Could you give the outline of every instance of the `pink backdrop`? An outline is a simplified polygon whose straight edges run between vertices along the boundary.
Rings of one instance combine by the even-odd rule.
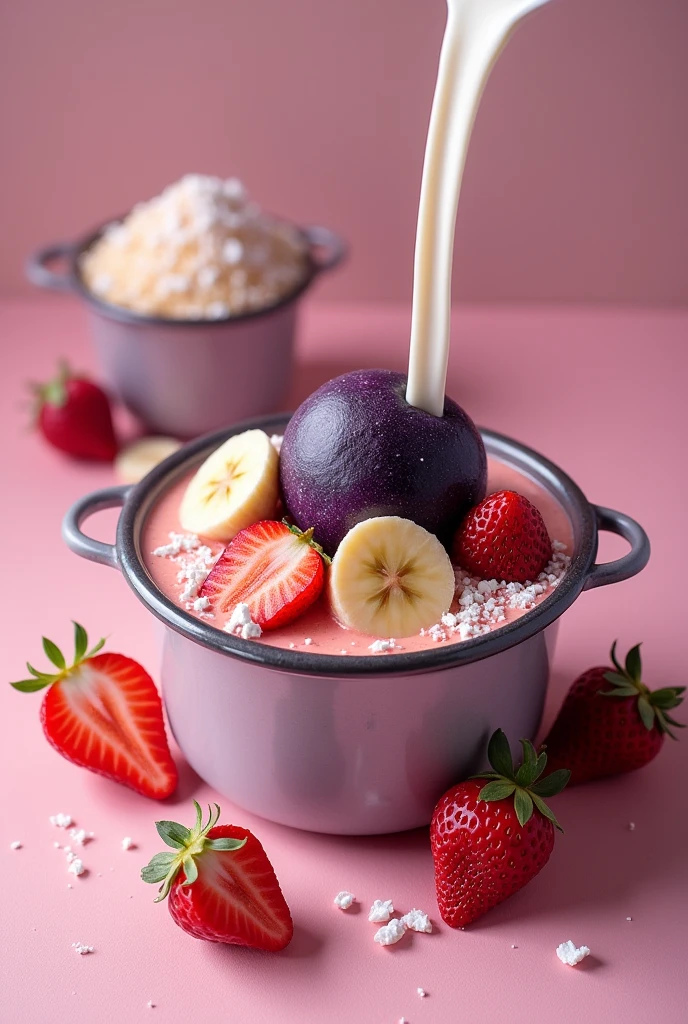
[[[442,0],[145,0],[91,3],[87,0],[26,0],[4,5],[0,17],[0,225],[0,291],[23,289],[21,262],[32,247],[82,230],[127,208],[188,170],[241,175],[262,205],[302,221],[321,221],[347,234],[354,254],[349,266],[321,288],[329,298],[403,300],[410,296],[413,241],[422,156],[445,8]],[[515,35],[492,76],[477,123],[459,218],[459,243],[455,275],[457,297],[479,301],[600,301],[688,305],[686,265],[688,154],[686,139],[688,16],[687,0],[554,0]]]

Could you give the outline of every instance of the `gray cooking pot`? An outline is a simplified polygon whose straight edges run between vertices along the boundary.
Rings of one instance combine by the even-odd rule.
[[[102,301],[88,289],[81,274],[80,257],[100,238],[107,224],[80,241],[54,244],[35,252],[27,262],[27,276],[36,286],[75,293],[86,303],[91,331],[105,380],[121,401],[155,433],[187,438],[215,430],[230,421],[270,413],[284,406],[291,377],[298,300],[321,273],[334,268],[344,257],[346,249],[344,241],[325,227],[312,226],[299,229],[308,255],[306,274],[296,289],[267,309],[215,320],[179,320],[146,316]],[[67,265],[63,273],[50,269],[50,264],[58,260]]]
[[[330,655],[270,647],[224,633],[180,609],[157,589],[145,567],[141,549],[142,527],[151,508],[164,492],[230,436],[252,427],[282,433],[287,419],[274,417],[238,425],[192,442],[164,461],[137,485],[106,488],[78,500],[65,516],[62,534],[69,548],[83,557],[119,569],[140,600],[165,625],[161,686],[171,729],[186,759],[204,780],[241,807],[276,822],[313,831],[340,834],[372,834],[399,831],[428,824],[436,800],[447,787],[483,766],[488,738],[497,726],[503,728],[513,746],[522,737],[535,737],[541,718],[559,618],[583,591],[627,579],[646,566],[651,548],[643,528],[625,514],[590,504],[576,484],[555,465],[511,439],[486,430],[482,434],[488,454],[529,476],[558,500],[571,521],[575,545],[570,568],[557,589],[532,611],[488,635],[426,651],[373,657]],[[82,523],[97,510],[122,505],[114,546],[92,539],[82,532]],[[622,535],[630,544],[630,552],[610,563],[595,564],[599,529]]]

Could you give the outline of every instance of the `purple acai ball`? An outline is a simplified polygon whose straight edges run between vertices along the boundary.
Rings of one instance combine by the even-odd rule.
[[[347,373],[324,384],[303,402],[287,425],[281,450],[281,485],[287,511],[301,529],[315,528],[315,538],[332,555],[347,532],[357,523],[372,517],[394,515],[410,519],[436,535],[446,546],[465,513],[485,496],[487,477],[486,452],[481,438],[471,419],[452,399],[445,398],[443,417],[437,417],[406,403],[406,374],[375,368]]]

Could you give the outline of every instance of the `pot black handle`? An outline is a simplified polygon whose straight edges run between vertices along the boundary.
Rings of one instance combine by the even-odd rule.
[[[650,541],[644,529],[634,520],[623,513],[593,504],[598,530],[603,530],[622,536],[631,545],[631,550],[620,558],[608,563],[594,564],[589,573],[583,588],[587,590],[625,580],[637,574],[646,566],[650,556]]]
[[[309,243],[311,251],[310,256],[318,273],[332,269],[342,262],[347,253],[347,246],[345,241],[338,235],[326,227],[315,225],[303,227],[302,231]]]
[[[26,275],[31,282],[39,287],[59,291],[72,291],[72,278],[71,265],[66,272],[60,273],[50,269],[47,265],[57,260],[71,260],[77,251],[77,247],[74,243],[64,242],[50,245],[36,251],[28,259],[26,263]]]
[[[104,543],[88,536],[82,532],[81,525],[89,517],[99,511],[124,505],[133,485],[116,485],[90,493],[73,504],[65,515],[62,525],[62,537],[69,548],[79,556],[118,569],[118,559],[116,546]]]

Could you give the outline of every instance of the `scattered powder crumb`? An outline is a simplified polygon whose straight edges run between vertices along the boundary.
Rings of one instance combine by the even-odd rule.
[[[90,840],[94,838],[94,833],[81,829],[71,828],[69,834],[73,841],[82,846]]]
[[[155,1008],[156,1004],[151,1000],[149,1000],[147,1004],[147,1008],[151,1009]]]
[[[49,820],[52,825],[61,828],[69,828],[73,823],[73,819],[69,814],[59,813],[53,816],[50,816]]]
[[[394,912],[394,908],[392,900],[380,901],[382,900],[375,900],[370,909],[368,920],[373,923],[388,922],[391,916]],[[406,925],[402,922],[402,925],[405,929]]]
[[[249,607],[246,603],[238,603],[235,607],[228,621],[223,628],[228,633],[240,636],[244,639],[254,639],[262,636],[262,630],[259,624],[253,622]]]
[[[346,891],[340,891],[335,897],[333,902],[339,908],[344,910],[349,909],[356,898],[353,893]]]
[[[130,836],[125,836],[121,841],[121,846],[124,851],[135,848],[135,844]]]
[[[76,876],[81,876],[85,872],[85,868],[82,861],[78,857],[72,856],[69,860],[68,872],[69,872]]]
[[[432,933],[432,925],[427,914],[420,910],[414,908],[406,914],[401,917],[402,922],[406,928],[417,932]]]
[[[572,966],[576,965],[590,954],[590,949],[586,946],[576,947],[571,939],[557,946],[556,953],[561,962],[567,965]]]
[[[425,998],[427,994],[425,990],[421,987],[417,987],[417,993],[420,998]]]
[[[400,919],[394,918],[387,924],[383,925],[374,935],[374,942],[378,943],[383,946],[392,945],[399,941],[404,935],[406,930]]]
[[[628,916],[627,915],[626,920],[627,922],[631,922],[632,921],[632,917]]]
[[[270,436],[270,442],[279,454],[280,453],[283,440],[283,435],[274,434]]]
[[[514,943],[513,945],[512,943],[511,948],[514,949],[518,948]]]
[[[22,849],[22,845],[21,841],[15,840],[10,843],[10,848],[14,850]]]
[[[71,883],[67,883],[67,888],[69,889],[73,889],[73,885]]]
[[[341,649],[340,652],[341,655],[347,655],[348,653],[349,652],[345,649]]]
[[[304,639],[304,645],[308,645],[306,646],[312,645],[313,641],[312,638],[308,637]]]
[[[207,598],[198,598],[198,592],[219,554],[215,555],[207,545],[202,544],[197,534],[187,533],[178,533],[173,531],[168,534],[169,543],[158,547],[151,552],[156,556],[168,558],[178,565],[177,579],[180,589],[179,600],[187,610],[193,610],[203,615],[210,603]]]
[[[57,849],[60,849],[61,845],[58,841],[54,841],[53,843],[53,847]]]
[[[486,634],[506,621],[506,610],[529,610],[535,607],[538,598],[557,587],[566,573],[571,560],[566,553],[566,546],[555,539],[552,544],[552,558],[535,582],[519,583],[493,580],[483,580],[466,575],[462,569],[457,570],[455,598],[458,606],[456,612],[449,611],[442,615],[440,622],[428,628],[420,630],[420,636],[429,636],[435,643],[441,643],[457,635],[462,640],[478,637]]]
[[[630,831],[634,831],[636,827],[635,823],[633,822],[629,822],[628,826],[628,830]]]
[[[373,644],[369,645],[369,650],[373,651],[373,653],[377,653],[390,652],[396,649],[402,649],[401,645],[397,645],[394,637],[387,640],[379,639],[374,641]]]
[[[76,953],[80,955],[84,955],[92,953],[94,951],[94,947],[85,944],[80,942],[72,943],[72,948],[74,948]]]
[[[297,646],[296,645],[294,642],[290,642],[289,644],[289,648],[292,649],[293,649]]]

